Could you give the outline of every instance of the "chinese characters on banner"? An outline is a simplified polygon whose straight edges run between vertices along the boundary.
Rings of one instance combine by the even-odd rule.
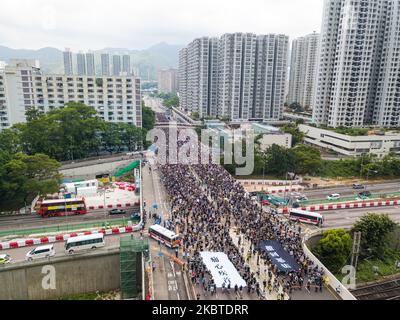
[[[230,288],[236,287],[234,285],[245,287],[246,287],[246,283],[240,275],[225,253],[217,252],[201,252],[200,254],[202,258],[205,265],[210,272],[217,287],[221,289],[224,283],[226,288],[230,282]]]
[[[265,241],[260,244],[262,251],[266,252],[271,259],[274,265],[276,265],[281,272],[287,272],[298,271],[300,268],[294,258],[287,252],[284,249],[280,243],[276,241]]]

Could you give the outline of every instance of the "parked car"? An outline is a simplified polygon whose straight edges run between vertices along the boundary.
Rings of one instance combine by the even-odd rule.
[[[361,189],[365,189],[365,186],[364,186],[360,184],[353,184],[353,189],[357,190]]]
[[[11,262],[11,257],[7,254],[0,254],[0,265],[2,265],[7,264]]]
[[[114,210],[110,210],[109,213],[111,215],[115,215],[124,214],[128,213],[124,210],[118,209],[112,209]]]
[[[341,195],[340,197],[340,194],[336,193],[329,195],[327,197],[328,200],[336,200],[340,199]]]
[[[26,254],[26,260],[31,261],[38,259],[47,258],[54,256],[55,254],[54,246],[52,245],[48,245],[44,246],[40,246],[30,251]]]

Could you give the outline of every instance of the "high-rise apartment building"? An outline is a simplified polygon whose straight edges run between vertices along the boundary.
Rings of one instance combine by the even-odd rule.
[[[131,64],[131,60],[130,55],[123,55],[122,58],[122,72],[123,72],[128,75],[131,75],[132,73]]]
[[[90,76],[95,76],[96,74],[95,62],[95,58],[94,53],[88,52],[90,53],[86,53],[86,61],[87,75]]]
[[[290,68],[289,91],[287,101],[289,104],[298,103],[303,107],[307,109],[311,107],[315,84],[315,80],[318,54],[319,34],[314,32],[315,33],[295,39],[292,43],[291,61]]]
[[[180,108],[185,112],[189,112],[188,108],[189,108],[187,96],[188,84],[188,74],[187,70],[188,60],[188,50],[187,48],[183,48],[179,53],[179,58],[178,79],[178,92],[180,104]]]
[[[79,102],[94,107],[98,113],[105,121],[127,123],[142,127],[140,79],[130,76],[105,76],[99,77],[91,76],[63,75],[45,74],[39,67],[38,62],[27,60],[15,60],[3,69],[0,70],[0,130],[12,126],[13,124],[26,121],[25,112],[33,107],[41,111],[47,112],[53,109],[62,107],[69,102]]]
[[[101,54],[101,72],[102,76],[109,76],[110,74],[110,55],[106,53],[102,53],[104,54]]]
[[[164,93],[176,93],[178,90],[178,69],[174,69],[170,68],[172,69],[159,70],[158,75],[158,91]]]
[[[179,80],[179,90],[181,108],[189,113],[198,112],[201,117],[226,117],[234,121],[263,120],[279,120],[283,109],[285,93],[285,84],[287,71],[288,37],[284,35],[257,35],[249,33],[237,33],[233,34],[226,34],[219,38],[211,38],[205,37],[196,39],[185,48],[180,51]]]
[[[87,73],[86,63],[85,54],[81,53],[78,53],[77,56],[77,75],[86,75]]]
[[[73,75],[73,65],[72,52],[67,47],[63,53],[64,69],[64,73],[67,75]]]
[[[325,0],[323,19],[315,94],[313,101],[313,121],[317,124],[327,125],[331,127],[360,127],[372,125],[386,127],[397,127],[400,123],[400,22],[400,5],[398,0]]]
[[[115,76],[119,76],[120,75],[122,70],[121,61],[121,56],[117,55],[113,55],[113,64],[112,68],[113,72],[112,74]]]

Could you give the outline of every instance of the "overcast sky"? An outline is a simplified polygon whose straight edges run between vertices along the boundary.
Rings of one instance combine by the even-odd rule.
[[[199,36],[217,36],[229,32],[251,32],[259,34],[274,33],[284,33],[292,38],[308,34],[314,31],[320,32],[322,17],[323,0],[0,0],[0,45],[16,48],[25,48],[36,49],[49,46],[61,49],[68,47],[75,51],[91,49],[95,50],[107,47],[137,49],[143,49],[160,42],[184,45]]]

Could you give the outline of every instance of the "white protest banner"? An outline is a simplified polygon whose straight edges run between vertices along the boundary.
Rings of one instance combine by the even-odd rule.
[[[225,253],[217,252],[201,252],[200,254],[202,258],[205,265],[210,272],[217,287],[221,289],[224,282],[226,288],[229,282],[230,283],[230,287],[234,288],[236,284],[238,287],[242,286],[243,288],[246,287],[246,283],[240,275]]]

